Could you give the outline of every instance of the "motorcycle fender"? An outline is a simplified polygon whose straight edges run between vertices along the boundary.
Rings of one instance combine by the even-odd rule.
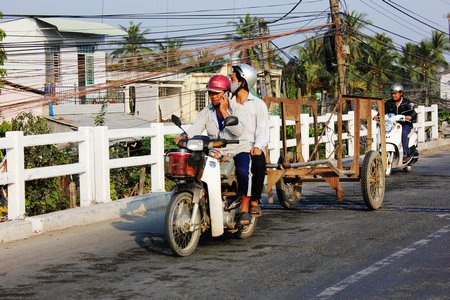
[[[387,152],[391,151],[394,152],[396,151],[396,147],[392,144],[390,143],[386,143],[386,150]]]
[[[222,203],[221,186],[220,167],[219,160],[209,157],[208,156],[202,176],[201,180],[207,184],[208,190],[209,206],[210,210],[211,228],[212,236],[215,237],[220,236],[224,233],[223,222],[223,210]]]

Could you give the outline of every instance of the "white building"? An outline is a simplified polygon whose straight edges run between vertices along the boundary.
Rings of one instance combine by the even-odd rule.
[[[440,79],[440,98],[444,99],[445,100],[450,100],[450,70],[448,70],[438,74],[438,76]]]
[[[123,31],[105,24],[58,18],[24,18],[0,23],[0,28],[7,34],[2,42],[7,58],[3,67],[7,73],[6,80],[12,83],[53,94],[63,91],[73,96],[65,100],[70,102],[83,101],[89,102],[90,98],[99,97],[95,95],[78,98],[76,92],[87,86],[106,83],[106,78],[105,45],[106,36],[123,36],[127,33]],[[17,96],[17,104],[30,102],[35,99]],[[0,107],[5,101],[3,92],[0,96]],[[36,106],[45,104],[46,100],[41,101],[34,101]],[[8,105],[12,104],[8,101]]]

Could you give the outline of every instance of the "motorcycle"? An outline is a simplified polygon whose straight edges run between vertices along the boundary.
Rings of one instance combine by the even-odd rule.
[[[417,162],[419,157],[418,146],[418,138],[417,129],[413,128],[409,135],[409,157],[407,162],[403,163],[402,131],[402,123],[407,121],[404,115],[397,115],[390,113],[385,116],[386,147],[387,162],[386,171],[385,169],[386,177],[390,175],[393,169],[402,169],[407,172],[411,171],[413,165]],[[381,145],[379,142],[379,151],[381,154]]]
[[[180,140],[178,144],[179,148],[166,152],[166,176],[176,182],[165,216],[165,228],[168,245],[176,256],[189,256],[194,252],[198,244],[201,234],[210,231],[212,237],[217,237],[222,235],[227,231],[239,238],[247,238],[252,235],[256,227],[257,219],[253,215],[250,224],[243,226],[239,225],[240,199],[237,195],[237,180],[235,174],[234,160],[230,157],[221,157],[216,149],[223,148],[230,144],[236,144],[240,141],[221,139],[219,131],[218,139],[200,135]],[[224,119],[224,127],[238,125],[237,117],[232,116]],[[182,128],[180,119],[172,114],[172,122],[186,134]]]

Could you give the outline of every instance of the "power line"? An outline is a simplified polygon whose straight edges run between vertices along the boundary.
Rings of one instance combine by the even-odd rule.
[[[422,21],[408,13],[407,13],[404,11],[395,6],[396,5],[398,6],[400,5],[396,4],[392,1],[382,0],[382,1],[396,10],[404,14],[414,20],[422,24],[435,30],[445,34],[447,35],[449,34],[427,23]],[[388,3],[391,2],[395,4],[395,5]]]

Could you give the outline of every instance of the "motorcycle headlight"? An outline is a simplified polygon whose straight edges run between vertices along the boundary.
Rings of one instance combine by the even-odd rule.
[[[389,120],[386,120],[385,123],[385,130],[386,132],[390,132],[393,128],[393,122]]]
[[[203,140],[193,139],[188,141],[186,146],[189,150],[194,151],[202,151],[204,147],[204,142]]]

